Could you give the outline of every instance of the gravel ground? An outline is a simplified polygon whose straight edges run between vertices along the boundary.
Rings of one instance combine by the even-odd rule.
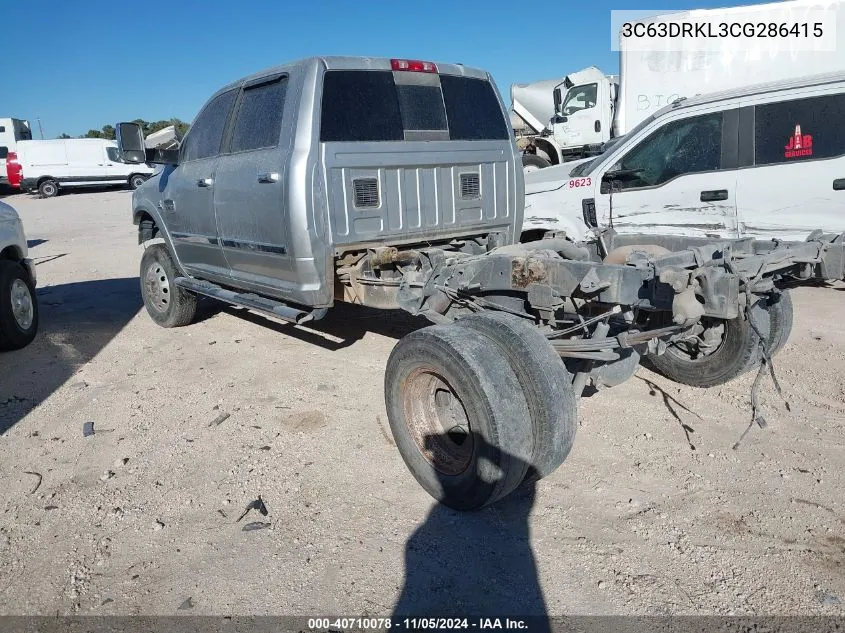
[[[22,215],[39,273],[41,332],[32,346],[0,357],[0,614],[332,614],[382,616],[416,609],[484,614],[843,614],[845,547],[842,465],[845,461],[845,321],[840,317],[845,285],[794,289],[795,330],[775,363],[791,412],[766,382],[762,397],[768,428],[752,428],[737,449],[731,449],[748,425],[751,375],[710,391],[676,385],[642,368],[630,382],[583,399],[574,451],[558,472],[509,500],[479,513],[461,514],[435,505],[407,472],[388,431],[382,393],[383,367],[397,339],[425,322],[403,315],[342,306],[311,328],[284,325],[229,307],[204,305],[199,323],[170,331],[154,325],[142,307],[138,279],[139,248],[129,216],[129,191],[68,193],[48,201],[21,195],[6,198]],[[260,495],[268,512],[239,516]],[[85,422],[94,422],[95,435],[82,437]]]

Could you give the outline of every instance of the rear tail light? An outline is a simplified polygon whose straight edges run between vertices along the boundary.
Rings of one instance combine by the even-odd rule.
[[[435,64],[431,62],[417,60],[395,59],[391,59],[391,66],[393,71],[404,71],[417,72],[438,73],[437,68]]]
[[[18,162],[16,152],[8,152],[6,167],[9,185],[15,188],[20,188],[22,177],[22,167]]]

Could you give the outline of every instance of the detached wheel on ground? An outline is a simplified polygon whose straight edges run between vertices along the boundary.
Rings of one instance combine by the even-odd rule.
[[[48,198],[55,197],[57,194],[58,196],[59,188],[57,181],[48,179],[43,181],[39,184],[37,188],[39,195],[43,198]]]
[[[32,342],[36,335],[38,327],[38,307],[35,295],[35,289],[27,272],[18,262],[7,260],[0,260],[0,350],[13,350],[22,348]]]
[[[523,170],[527,173],[548,167],[552,164],[549,161],[542,157],[534,154],[523,154],[522,157]]]
[[[428,327],[411,333],[398,342],[388,360],[385,373],[385,399],[390,426],[399,451],[410,471],[424,489],[437,500],[455,509],[474,510],[503,498],[519,486],[528,472],[533,443],[528,405],[518,379],[505,356],[488,338],[471,328],[451,324]]]
[[[129,179],[128,183],[131,189],[134,190],[140,187],[148,179],[147,176],[140,174],[133,174]]]
[[[169,328],[187,325],[193,320],[196,310],[196,296],[177,286],[175,280],[179,275],[177,268],[166,246],[162,244],[155,244],[145,249],[140,266],[140,276],[141,290],[145,306],[152,319],[161,326]]]
[[[747,319],[739,318],[728,320],[709,319],[705,317],[702,321],[703,329],[690,339],[669,345],[664,354],[643,356],[642,364],[671,380],[683,384],[704,388],[724,384],[759,365],[762,358],[760,338]],[[757,301],[749,312],[749,317],[765,340],[769,339],[771,318],[764,301]]]
[[[572,384],[572,376],[559,356],[540,332],[517,316],[503,313],[490,312],[473,315],[456,321],[456,325],[473,329],[488,339],[505,358],[518,379],[529,409],[532,440],[528,479],[538,479],[549,475],[563,463],[571,450],[577,426],[577,403]]]

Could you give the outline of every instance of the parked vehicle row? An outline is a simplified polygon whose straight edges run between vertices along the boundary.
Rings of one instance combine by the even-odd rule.
[[[651,116],[596,158],[563,164],[526,175],[526,199],[524,239],[533,239],[550,230],[563,231],[573,240],[585,239],[594,226],[611,226],[619,232],[691,235],[705,237],[804,239],[816,227],[840,233],[845,227],[845,122],[840,115],[845,109],[845,72],[764,84],[677,101]]]
[[[512,108],[534,131],[522,157],[528,171],[601,153],[604,143],[630,132],[660,109],[676,100],[764,83],[800,79],[809,74],[845,72],[845,59],[840,52],[845,43],[845,2],[841,0],[791,0],[787,2],[680,12],[649,18],[632,25],[655,29],[682,21],[742,27],[761,22],[784,24],[816,23],[822,10],[831,17],[837,44],[835,49],[825,45],[821,38],[785,40],[774,47],[769,39],[760,36],[752,45],[733,38],[716,39],[720,49],[703,50],[697,40],[671,39],[671,49],[643,51],[639,39],[619,34],[619,76],[607,75],[596,67],[589,67],[555,80],[513,85],[511,89]]]

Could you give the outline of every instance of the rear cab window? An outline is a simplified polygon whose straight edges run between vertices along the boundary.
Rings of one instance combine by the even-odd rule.
[[[510,131],[494,88],[489,81],[475,78],[433,73],[356,70],[328,70],[324,77],[321,117],[320,138],[322,142],[443,140],[510,140]]]
[[[754,152],[756,165],[761,166],[837,157],[845,154],[845,121],[841,115],[845,110],[845,94],[834,94],[765,104],[755,106]]]

